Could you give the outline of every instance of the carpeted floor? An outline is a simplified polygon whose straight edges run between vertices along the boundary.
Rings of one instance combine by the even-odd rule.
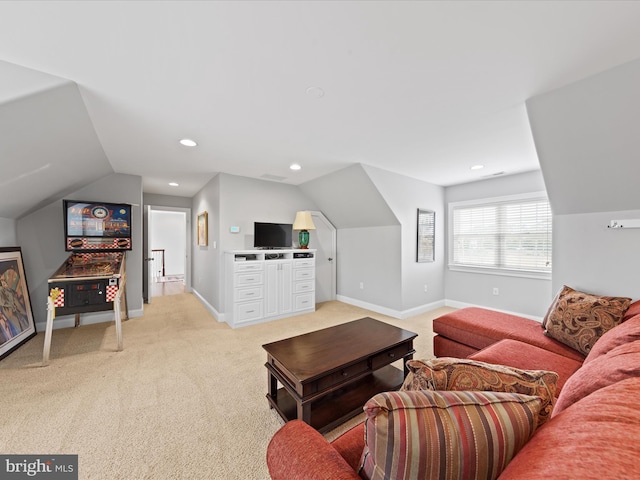
[[[314,313],[234,330],[215,320],[191,293],[154,298],[142,316],[123,322],[124,351],[116,352],[115,325],[111,323],[56,330],[53,334],[50,366],[41,368],[43,332],[0,362],[0,404],[3,414],[0,424],[0,452],[7,454],[79,454],[79,479],[185,479],[268,480],[265,456],[268,441],[283,422],[274,410],[270,410],[266,398],[267,378],[265,366],[266,356],[262,344],[363,317],[370,316],[418,333],[415,345],[417,358],[432,357],[431,319],[451,309],[441,309],[404,320],[399,320],[339,302],[320,303]],[[359,417],[329,433],[325,437],[332,439],[357,422]]]

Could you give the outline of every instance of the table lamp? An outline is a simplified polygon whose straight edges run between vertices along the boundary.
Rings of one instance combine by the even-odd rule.
[[[308,211],[297,211],[293,226],[293,230],[299,230],[299,249],[308,249],[309,239],[309,230],[315,230],[315,226],[312,220],[311,213]]]

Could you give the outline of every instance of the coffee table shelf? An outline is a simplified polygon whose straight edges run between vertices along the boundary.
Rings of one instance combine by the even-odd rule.
[[[343,423],[347,420],[363,412],[364,402],[376,394],[385,391],[398,390],[404,381],[404,373],[396,367],[389,365],[383,368],[365,376],[359,380],[348,384],[343,387],[323,396],[313,403],[313,408],[311,412],[310,425],[322,433],[329,431]],[[297,402],[284,386],[278,389],[275,399],[267,395],[268,402],[280,415],[286,421],[297,419]]]

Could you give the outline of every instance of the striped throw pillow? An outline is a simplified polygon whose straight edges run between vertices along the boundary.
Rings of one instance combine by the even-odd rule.
[[[368,401],[364,408],[367,417],[365,421],[365,446],[361,460],[360,475],[367,480],[452,479],[495,479],[536,430],[541,403],[538,397],[512,393],[472,391],[427,391],[388,392],[378,394]]]

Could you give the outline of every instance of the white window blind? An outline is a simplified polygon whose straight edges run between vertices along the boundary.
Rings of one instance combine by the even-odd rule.
[[[551,273],[552,235],[552,216],[547,198],[529,198],[527,199],[495,201],[484,203],[453,205],[451,209],[452,217],[451,257],[450,262],[451,266],[484,268],[528,272]]]

